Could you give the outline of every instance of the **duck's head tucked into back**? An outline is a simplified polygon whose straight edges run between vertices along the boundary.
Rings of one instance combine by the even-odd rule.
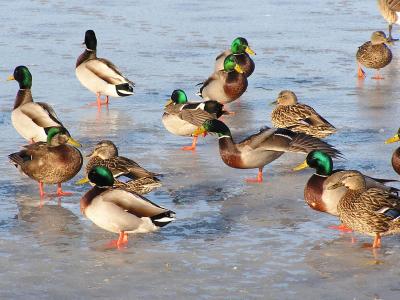
[[[376,31],[372,33],[371,37],[371,41],[372,45],[387,44],[391,44],[386,36],[386,34],[382,31]]]
[[[231,45],[231,52],[234,54],[241,54],[246,52],[247,53],[253,55],[257,54],[249,47],[248,42],[245,38],[242,37],[238,37],[234,39]]]
[[[385,141],[385,144],[388,144],[400,141],[400,127],[397,132],[394,136],[390,138]]]
[[[103,140],[96,144],[96,145],[94,149],[91,153],[86,156],[89,157],[98,157],[104,160],[107,159],[118,156],[118,149],[115,144],[111,141],[107,140]]]
[[[29,70],[26,66],[19,66],[15,68],[13,75],[9,76],[7,80],[16,80],[19,84],[20,89],[30,89],[32,86],[32,76]]]
[[[173,103],[176,104],[184,104],[188,102],[187,96],[185,92],[184,91],[180,89],[177,89],[173,91],[170,98],[167,102],[165,106],[167,106]]]
[[[228,73],[231,72],[243,73],[243,71],[237,61],[234,55],[232,54],[228,56],[227,56],[224,61],[224,71]]]
[[[85,34],[85,39],[84,43],[86,46],[87,50],[92,51],[96,51],[97,47],[97,39],[94,31],[92,30],[87,30]]]
[[[360,172],[356,171],[347,171],[349,172],[344,172],[343,174],[336,184],[326,187],[330,190],[332,190],[342,186],[344,186],[350,190],[356,191],[361,190],[365,190],[366,188],[366,182],[364,177]]]
[[[81,147],[81,144],[72,138],[69,133],[65,128],[61,127],[51,127],[45,129],[47,134],[47,144],[50,146],[54,146],[54,147],[62,145],[67,144],[71,145],[75,147]]]
[[[271,104],[277,104],[279,107],[279,105],[286,106],[294,105],[298,103],[297,97],[295,93],[289,90],[282,90],[278,95],[277,99]]]
[[[194,133],[195,134],[199,135],[205,133],[205,132],[209,133],[213,133],[217,135],[219,139],[220,138],[226,138],[224,137],[231,138],[232,136],[230,130],[224,123],[216,119],[212,119],[214,120],[208,120],[204,122],[202,126],[197,129]]]
[[[333,164],[332,158],[329,155],[322,151],[318,150],[315,150],[310,152],[307,156],[305,161],[301,164],[293,169],[294,170],[296,171],[301,170],[308,167],[315,169],[317,174],[319,175],[328,176],[332,174]]]

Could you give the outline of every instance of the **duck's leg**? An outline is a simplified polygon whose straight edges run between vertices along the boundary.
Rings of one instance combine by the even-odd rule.
[[[334,225],[327,227],[330,229],[336,230],[347,233],[348,232],[353,232],[352,229],[349,228],[345,225],[343,224],[339,224],[341,225]]]
[[[57,196],[68,196],[72,195],[72,192],[66,192],[62,191],[62,188],[61,183],[58,183],[57,194]]]
[[[45,194],[43,186],[43,182],[39,182],[39,193],[41,198],[44,198]]]
[[[388,28],[389,34],[388,38],[388,42],[391,42],[398,41],[398,39],[393,39],[392,34],[392,30],[393,24],[389,24]]]
[[[193,141],[191,146],[186,146],[181,149],[184,150],[189,150],[194,151],[196,149],[197,139],[198,141],[198,136],[193,136]]]
[[[372,247],[375,248],[380,248],[381,246],[381,237],[379,233],[376,233]]]
[[[108,105],[109,99],[108,95],[107,97],[106,95],[106,99],[103,103],[101,99],[101,95],[98,91],[96,94],[96,103],[90,103],[89,106],[97,106],[99,109],[104,103],[104,105]]]
[[[381,76],[379,70],[380,69],[377,69],[376,74],[373,78],[372,76],[372,79],[379,80],[381,80],[385,78]]]
[[[358,63],[358,73],[357,71],[358,77],[359,79],[363,79],[366,78],[365,72],[363,70],[360,63]]]
[[[257,178],[250,178],[246,179],[247,182],[252,183],[259,183],[263,182],[263,167],[260,167],[258,173]]]
[[[119,238],[117,242],[117,247],[120,248],[128,243],[128,234],[123,231],[121,231],[119,235]]]

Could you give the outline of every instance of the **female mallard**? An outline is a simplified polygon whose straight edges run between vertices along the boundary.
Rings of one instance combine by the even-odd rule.
[[[374,248],[379,248],[381,245],[381,236],[386,235],[400,233],[400,198],[388,192],[378,188],[367,188],[366,182],[363,175],[360,172],[354,171],[343,173],[337,184],[328,188],[332,190],[337,188],[346,187],[347,191],[338,204],[338,211],[339,217],[342,223],[353,230],[361,233],[370,235],[375,237],[372,246]]]
[[[122,188],[113,188],[114,179],[113,175],[109,169],[103,166],[96,166],[88,174],[89,179],[95,186],[90,190],[81,198],[80,203],[81,212],[94,223],[101,228],[110,232],[119,233],[119,238],[114,244],[119,248],[128,242],[128,233],[142,233],[151,232],[166,225],[175,219],[175,212],[162,207],[137,194]]]
[[[262,182],[263,178],[262,173],[263,167],[278,158],[286,152],[309,153],[310,151],[319,149],[324,151],[335,157],[340,156],[340,152],[328,143],[302,133],[296,133],[286,129],[280,129],[262,128],[260,132],[250,136],[239,143],[234,142],[229,128],[222,122],[218,120],[208,120],[198,129],[196,133],[208,132],[217,134],[219,141],[219,148],[221,157],[225,164],[234,168],[246,169],[257,168],[259,169],[258,175],[256,179],[248,179],[247,182]]]
[[[333,162],[331,156],[324,152],[319,150],[309,152],[303,163],[293,169],[296,171],[309,167],[315,169],[317,172],[310,177],[304,189],[304,198],[307,204],[313,209],[322,212],[337,216],[338,215],[337,206],[340,200],[347,191],[344,187],[332,190],[328,188],[337,183],[343,175],[345,173],[353,171],[351,170],[333,170]],[[383,185],[385,184],[396,180],[378,179],[363,175],[367,186],[367,188],[379,188],[391,192],[395,192],[399,189]]]
[[[9,76],[7,80],[16,80],[19,84],[20,89],[19,90],[16,97],[13,110],[11,116],[13,126],[20,135],[31,143],[36,142],[45,142],[47,139],[47,131],[53,127],[62,127],[65,132],[69,135],[68,131],[64,128],[62,123],[59,120],[53,108],[48,104],[40,102],[33,102],[31,91],[32,81],[32,76],[28,68],[24,66],[19,66],[15,68],[13,75]]]
[[[274,127],[290,129],[295,132],[301,132],[319,138],[323,138],[337,131],[336,128],[320,115],[311,107],[297,102],[297,97],[294,92],[288,90],[284,90],[279,93],[277,100],[273,103],[277,105],[270,116]]]
[[[242,37],[237,37],[239,38],[234,39],[231,45],[231,48],[223,52],[216,57],[215,69],[214,71],[216,72],[224,69],[224,62],[225,58],[231,54],[234,55],[243,72],[246,77],[249,77],[253,72],[255,68],[254,61],[250,58],[249,54],[251,55],[255,55],[255,52],[250,48],[246,39]]]
[[[376,69],[376,75],[371,78],[378,80],[383,79],[378,70],[386,66],[391,62],[392,58],[392,52],[386,44],[390,44],[384,32],[380,31],[375,31],[371,37],[371,41],[369,41],[360,46],[356,54],[356,58],[358,62],[358,78],[365,78],[365,73],[360,66],[363,65],[368,68]]]
[[[97,95],[97,104],[99,107],[103,104],[107,105],[109,100],[109,96],[116,97],[125,97],[133,94],[133,89],[134,83],[124,76],[121,73],[113,63],[103,58],[98,58],[96,54],[97,40],[93,30],[87,30],[85,34],[85,41],[86,49],[78,58],[76,64],[76,75],[81,84]],[[101,102],[100,95],[105,95],[106,99],[104,103]]]
[[[392,28],[393,24],[399,24],[400,6],[400,0],[378,0],[378,6],[381,13],[381,14],[384,18],[389,24],[388,30],[389,32],[389,36],[388,40],[391,41],[395,41],[392,37]]]
[[[93,151],[86,157],[90,158],[86,166],[86,175],[96,166],[100,166],[107,167],[112,173],[114,177],[114,187],[122,187],[126,190],[140,194],[145,194],[151,192],[152,190],[161,186],[160,179],[156,178],[156,174],[148,171],[140,166],[134,161],[128,158],[118,155],[118,149],[112,141],[106,140],[98,142]],[[81,184],[89,181],[87,176],[76,183]]]
[[[43,184],[58,184],[57,195],[60,196],[69,195],[72,193],[63,192],[60,184],[71,179],[80,171],[82,164],[82,154],[75,148],[81,145],[70,137],[64,128],[57,127],[53,127],[48,130],[47,137],[47,143],[40,142],[24,146],[24,150],[9,155],[11,162],[21,171],[33,179],[39,182],[40,197],[44,196]]]
[[[187,96],[183,90],[178,89],[173,91],[171,97],[166,104],[162,118],[163,125],[168,131],[176,135],[183,136],[192,136],[195,130],[203,124],[205,120],[214,119],[218,118],[227,112],[223,110],[223,105],[214,100],[210,100],[203,102],[188,102]],[[183,147],[183,150],[195,150],[198,136],[194,134],[192,145],[190,146]]]
[[[400,147],[399,146],[394,152],[392,156],[392,166],[396,173],[400,175]],[[385,141],[386,144],[393,143],[399,141],[400,141],[400,129],[399,127],[397,134],[390,138]]]
[[[248,85],[247,78],[244,74],[235,57],[235,55],[231,54],[225,58],[224,62],[224,66],[223,70],[216,71],[203,83],[198,94],[205,100],[215,100],[223,104],[231,102],[239,98],[246,90]]]

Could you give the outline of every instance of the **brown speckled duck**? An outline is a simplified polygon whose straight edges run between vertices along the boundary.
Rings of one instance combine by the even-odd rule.
[[[399,146],[394,152],[392,156],[392,161],[391,159],[392,166],[396,173],[400,175],[400,148]],[[400,128],[399,128],[397,133],[392,137],[386,140],[385,143],[387,144],[396,142],[400,141]]]
[[[369,41],[360,46],[356,54],[356,58],[358,63],[358,78],[365,78],[365,73],[362,69],[361,64],[368,68],[376,69],[376,75],[372,78],[377,80],[384,79],[379,72],[380,69],[385,67],[391,62],[392,58],[392,52],[386,44],[390,43],[387,38],[384,32],[380,31],[375,31],[371,37],[371,41]]]
[[[373,248],[377,248],[381,247],[381,236],[400,233],[400,198],[381,189],[377,188],[367,188],[364,177],[360,172],[354,171],[344,173],[337,183],[328,188],[332,190],[345,186],[347,190],[343,198],[339,201],[338,208],[338,212],[341,222],[346,226],[357,232],[369,235],[374,236]]]
[[[395,41],[392,37],[392,28],[393,24],[399,24],[400,8],[400,0],[378,0],[378,6],[381,13],[381,14],[384,18],[389,24],[388,28],[389,34],[389,41]]]
[[[320,115],[311,107],[297,102],[297,97],[294,92],[287,90],[282,90],[279,94],[275,102],[276,106],[271,115],[271,120],[274,127],[290,129],[295,132],[301,132],[319,138],[323,138],[337,131],[336,128]]]

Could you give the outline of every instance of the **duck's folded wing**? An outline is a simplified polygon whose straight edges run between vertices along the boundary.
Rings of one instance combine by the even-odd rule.
[[[86,68],[97,76],[99,77],[107,83],[115,85],[129,82],[133,84],[131,81],[124,77],[114,64],[105,59],[97,58],[98,59],[94,59],[88,60],[85,64]]]
[[[400,0],[384,0],[382,1],[386,1],[387,4],[390,9],[397,12],[400,12]]]
[[[200,127],[204,122],[208,120],[214,119],[217,117],[205,111],[200,108],[192,109],[184,107],[185,108],[180,111],[179,116],[182,120],[186,121],[196,126]]]
[[[24,105],[20,108],[21,112],[31,119],[35,124],[42,128],[63,126],[61,122],[59,121],[55,112],[53,108],[49,105],[45,103],[39,102],[32,102]]]
[[[112,170],[114,176],[127,175],[129,174],[134,176],[135,178],[150,177],[155,177],[157,174],[154,173],[146,170],[134,161],[128,158],[120,156],[116,157],[114,157],[107,160],[107,164],[108,168]]]
[[[326,120],[326,119],[321,116],[311,107],[303,104],[304,105],[294,105],[292,106],[293,112],[293,116],[299,121],[301,121],[308,125],[314,126],[327,125],[333,128],[335,127]]]

